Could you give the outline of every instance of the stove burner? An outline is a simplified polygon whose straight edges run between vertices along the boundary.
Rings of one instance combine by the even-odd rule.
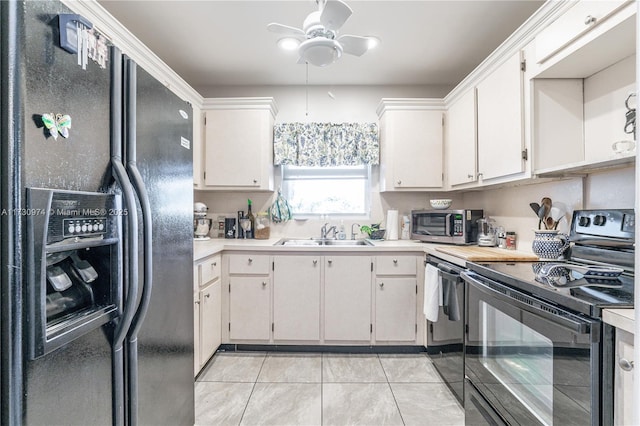
[[[622,272],[621,268],[594,266],[585,266],[569,264],[555,263],[535,263],[531,265],[535,275],[535,280],[541,283],[557,288],[566,288],[585,287],[589,286],[600,287],[615,288],[622,287],[623,283],[617,278]]]

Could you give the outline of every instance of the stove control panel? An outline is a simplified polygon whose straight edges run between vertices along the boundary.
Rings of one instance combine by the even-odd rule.
[[[593,236],[631,241],[634,242],[635,220],[634,210],[630,209],[617,209],[615,210],[578,210],[574,211],[571,232],[571,240],[576,241],[586,237]]]

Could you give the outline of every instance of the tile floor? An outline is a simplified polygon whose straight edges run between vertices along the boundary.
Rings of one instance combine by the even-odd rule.
[[[438,374],[426,354],[317,354],[246,352],[217,353],[195,383],[196,407],[196,425],[368,425],[464,425],[464,411]]]

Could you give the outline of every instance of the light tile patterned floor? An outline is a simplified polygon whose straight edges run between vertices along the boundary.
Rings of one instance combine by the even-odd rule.
[[[196,403],[196,426],[237,425],[424,425],[451,426],[464,424],[464,411],[440,377],[426,354],[307,354],[248,352],[218,353],[200,375],[195,385]]]

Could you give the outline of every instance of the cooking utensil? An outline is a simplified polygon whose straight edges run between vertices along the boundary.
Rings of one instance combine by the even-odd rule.
[[[551,230],[554,229],[555,222],[551,216],[547,216],[545,219],[545,226],[547,230]]]
[[[546,219],[549,215],[550,210],[552,206],[552,201],[549,197],[544,197],[541,201],[541,209],[543,209],[542,217],[540,217],[540,212],[539,215],[540,219],[541,219],[545,226],[545,229],[551,229],[548,227],[548,223]]]
[[[539,222],[538,227],[539,231],[541,228],[541,224],[543,223],[545,215],[545,211],[544,206],[541,206],[538,211]],[[545,226],[546,228],[546,223]]]
[[[529,204],[529,205],[536,215],[538,215],[538,212],[540,208],[540,205],[537,203],[533,202]]]

